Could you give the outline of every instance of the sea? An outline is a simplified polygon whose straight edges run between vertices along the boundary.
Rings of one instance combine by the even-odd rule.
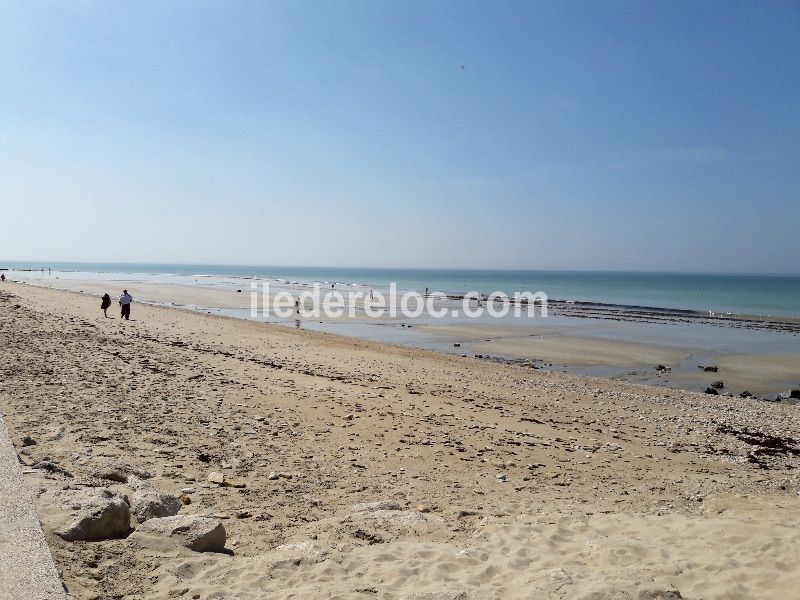
[[[0,261],[0,269],[41,271],[48,269],[79,278],[94,277],[149,280],[176,283],[200,283],[212,286],[241,286],[243,279],[273,280],[288,283],[352,286],[384,289],[394,282],[400,291],[433,291],[456,295],[474,292],[486,294],[500,292],[512,295],[516,292],[544,292],[552,300],[601,303],[611,305],[788,318],[800,318],[800,275],[720,274],[708,273],[518,270],[432,269],[220,265],[204,264],[88,263]]]

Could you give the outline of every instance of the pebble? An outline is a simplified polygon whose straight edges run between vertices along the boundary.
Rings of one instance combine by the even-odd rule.
[[[208,478],[207,478],[209,482],[214,483],[221,485],[225,483],[225,477],[223,473],[213,471],[209,473]]]

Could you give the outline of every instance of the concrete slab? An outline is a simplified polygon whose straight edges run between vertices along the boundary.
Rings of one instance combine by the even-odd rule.
[[[11,442],[8,430],[0,414],[0,600],[65,600],[69,598],[60,580],[56,566],[49,549],[29,491],[25,484],[16,452]]]

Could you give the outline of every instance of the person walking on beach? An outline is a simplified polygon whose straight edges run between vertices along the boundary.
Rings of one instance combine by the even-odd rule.
[[[101,309],[103,310],[104,314],[105,317],[108,318],[107,310],[111,305],[111,300],[110,295],[107,293],[103,295],[101,302]]]
[[[3,273],[4,274],[0,274],[0,282],[4,282],[5,280],[5,274]]]
[[[130,315],[131,303],[133,299],[127,290],[123,290],[123,294],[119,299],[119,303],[121,307],[121,317],[125,319],[125,320],[129,320]]]

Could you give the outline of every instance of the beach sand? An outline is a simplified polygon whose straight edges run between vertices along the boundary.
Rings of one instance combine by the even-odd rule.
[[[409,598],[424,599],[545,598],[789,598],[800,586],[798,517],[800,513],[800,418],[797,406],[715,396],[551,372],[174,309],[134,304],[131,322],[103,318],[97,299],[80,294],[6,283],[0,290],[0,408],[14,439],[52,551],[70,592],[79,599],[241,598]],[[66,488],[104,487],[132,497],[135,483],[98,478],[108,466],[152,473],[149,486],[189,499],[179,514],[212,516],[225,524],[227,553],[197,553],[167,539],[135,533],[115,540],[67,542],[55,534],[54,498]],[[41,459],[65,469],[71,476],[42,468]],[[208,480],[211,472],[225,474],[223,485]]]

